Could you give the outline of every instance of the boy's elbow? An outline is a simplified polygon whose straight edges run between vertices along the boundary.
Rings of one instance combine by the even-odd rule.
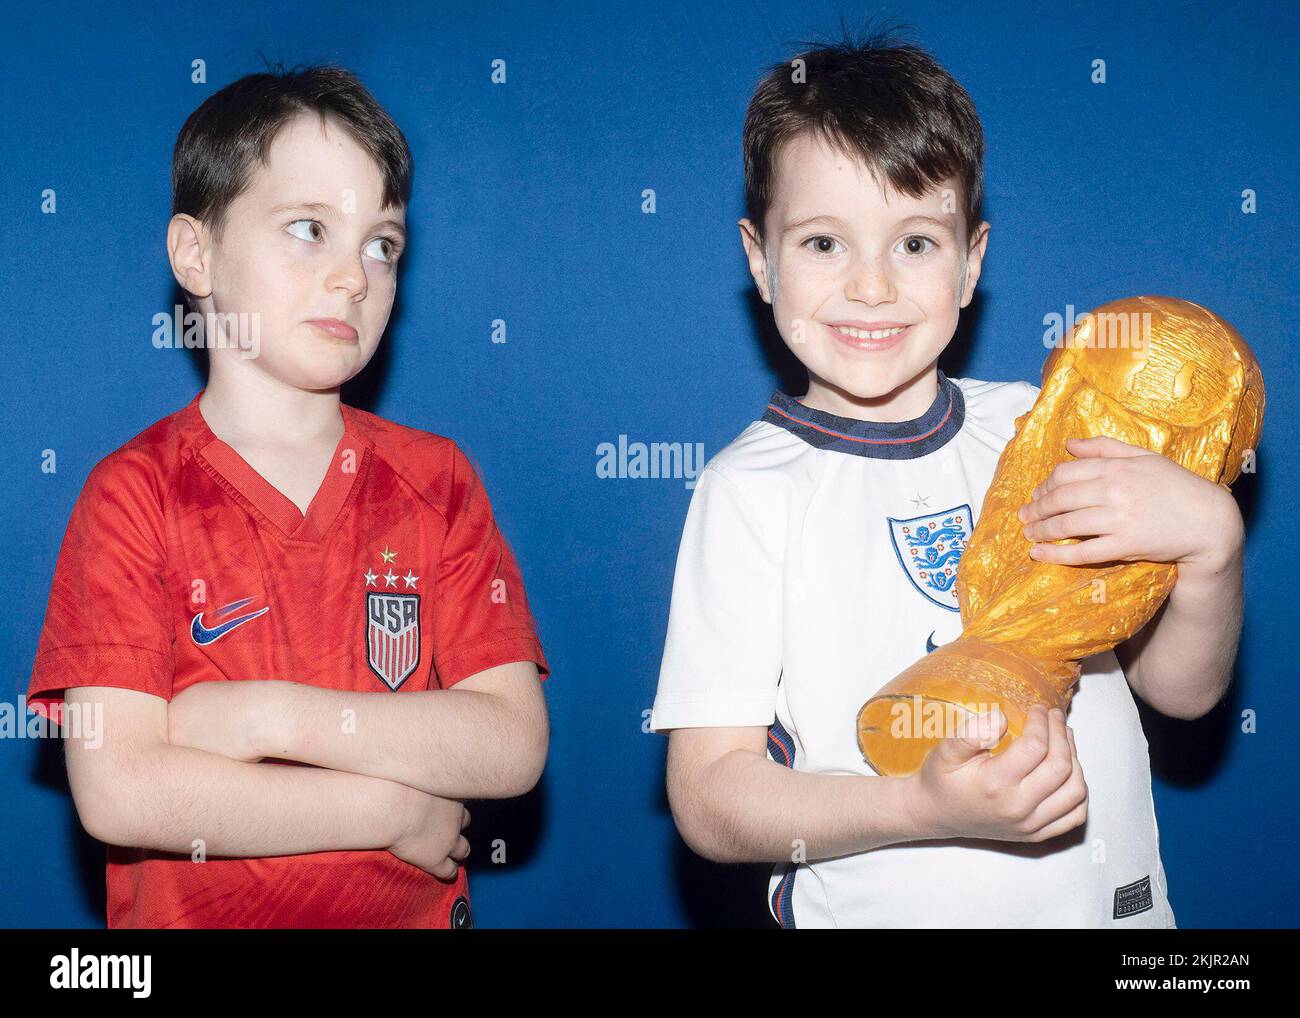
[[[526,747],[520,756],[514,777],[514,788],[508,793],[510,797],[522,796],[533,790],[538,783],[544,770],[548,754],[548,733],[544,730],[539,733],[534,732],[527,741]]]
[[[80,822],[92,837],[109,844],[137,847],[157,847],[146,843],[157,836],[152,827],[168,813],[167,790],[176,786],[170,772],[173,748],[167,741],[168,724],[167,705],[163,698],[131,689],[99,685],[67,688],[65,702],[75,706],[94,722],[94,730],[65,741],[65,761],[69,785]]]
[[[678,770],[670,767],[667,782],[667,794],[671,812],[678,832],[683,841],[696,855],[714,863],[726,863],[739,861],[715,835],[713,825],[708,822],[710,812],[705,791]]]
[[[156,802],[159,792],[158,783],[148,778],[148,760],[142,755],[130,764],[112,757],[83,762],[94,766],[69,767],[69,784],[80,823],[90,836],[103,843],[124,846],[142,845],[143,805],[147,797]],[[80,746],[68,745],[68,753],[91,752]]]
[[[1157,708],[1165,715],[1174,719],[1184,721],[1196,721],[1211,713],[1219,704],[1222,700],[1222,694],[1211,697],[1204,697],[1194,700],[1180,699],[1163,703]]]
[[[690,814],[674,809],[673,816],[679,834],[683,841],[695,854],[708,861],[716,863],[727,863],[741,861],[732,854],[726,851],[724,846],[710,835],[708,827]]]
[[[510,748],[499,791],[500,798],[512,798],[524,795],[533,790],[539,782],[547,761],[549,745],[549,722],[544,708],[537,712],[530,712],[518,718],[505,742]]]
[[[103,803],[96,797],[79,790],[75,784],[70,784],[74,806],[80,823],[86,833],[96,840],[107,843],[113,843],[114,830],[111,824],[111,810],[105,808]]]
[[[1221,681],[1198,692],[1179,687],[1172,689],[1168,687],[1151,688],[1134,686],[1136,694],[1152,708],[1168,718],[1184,721],[1195,721],[1209,714],[1224,701],[1231,679],[1230,672],[1226,681]]]
[[[92,809],[78,805],[78,816],[85,831],[96,840],[107,844],[128,847],[135,845],[136,840],[124,818],[124,811],[115,811],[111,806],[97,806]]]
[[[80,824],[91,837],[107,844],[130,845],[130,838],[127,832],[130,810],[124,803],[126,789],[119,785],[115,788],[88,787],[78,787],[74,783],[72,787],[74,803]]]

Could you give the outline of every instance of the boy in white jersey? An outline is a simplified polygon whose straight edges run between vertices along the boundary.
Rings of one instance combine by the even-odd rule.
[[[901,670],[962,631],[953,582],[1000,453],[1039,391],[1029,383],[948,379],[937,363],[978,280],[990,229],[981,219],[983,137],[971,98],[926,52],[878,38],[815,48],[769,71],[750,104],[743,135],[748,216],[739,223],[753,278],[787,345],[809,371],[809,391],[798,400],[777,391],[758,419],[708,463],[692,497],[677,564],[663,664],[651,725],[670,734],[667,788],[678,830],[693,850],[716,861],[773,861],[769,906],[784,927],[1174,927],[1161,859],[1146,744],[1130,687],[1158,711],[1190,720],[1211,710],[1230,681],[1241,621],[1243,524],[1230,492],[1159,456],[1103,436],[1076,442],[1022,511],[1029,555],[1074,566],[1109,560],[1177,562],[1178,584],[1149,626],[1118,649],[1087,659],[1068,717],[1035,707],[1023,733],[1003,754],[990,756],[1007,723],[996,709],[949,734],[915,776],[878,776],[858,752],[855,719],[861,705]]]

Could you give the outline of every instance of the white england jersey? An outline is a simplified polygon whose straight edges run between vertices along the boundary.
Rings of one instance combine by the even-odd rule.
[[[681,727],[769,726],[769,756],[807,773],[875,775],[857,746],[856,715],[865,701],[906,667],[962,632],[955,587],[957,566],[1016,418],[1032,406],[1039,389],[1027,383],[949,379],[940,371],[937,399],[922,417],[906,422],[868,422],[821,412],[776,391],[764,414],[708,462],[692,496],[676,567],[666,646],[650,725],[658,732]],[[1146,741],[1133,697],[1113,651],[1083,660],[1082,675],[1067,716],[1090,793],[1087,824],[1047,842],[1032,844],[970,839],[927,840],[894,845],[830,860],[777,865],[768,892],[773,917],[785,927],[1174,927],[1161,860]]]

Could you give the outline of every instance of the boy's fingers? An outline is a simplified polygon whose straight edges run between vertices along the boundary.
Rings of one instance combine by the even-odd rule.
[[[1089,506],[1024,524],[1024,537],[1031,541],[1059,541],[1066,537],[1088,537],[1109,533],[1113,526],[1112,520],[1113,512],[1104,506]]]
[[[1020,736],[1013,741],[1010,747],[989,761],[989,765],[997,776],[1009,783],[1018,783],[1033,771],[1045,758],[1050,747],[1047,710],[1042,704],[1034,704],[1031,708]]]
[[[1074,829],[1086,821],[1089,792],[1085,780],[1082,784],[1082,799],[1078,789],[1073,786],[1076,775],[1082,776],[1082,770],[1078,758],[1073,729],[1067,724],[1064,729],[1071,751],[1071,777],[1043,801],[1031,816],[1031,821],[1036,822],[1040,829],[1033,832],[1041,841]]]
[[[1045,841],[1073,830],[1086,822],[1088,807],[1087,798],[1077,806],[1060,818],[1050,823],[1044,828],[1034,832],[1037,841]]]
[[[1055,466],[1051,474],[1035,490],[1034,498],[1052,491],[1066,484],[1093,479],[1102,476],[1107,468],[1105,462],[1095,459],[1075,459],[1061,461]]]
[[[1020,521],[1027,524],[1062,514],[1107,505],[1105,484],[1098,478],[1061,485],[1037,498],[1021,509],[1024,515],[1017,514]]]
[[[1150,454],[1150,450],[1127,443],[1106,435],[1097,435],[1084,438],[1067,438],[1067,449],[1073,454],[1118,457],[1129,457]]]
[[[996,706],[982,717],[980,732],[987,732],[987,736],[982,743],[982,749],[991,749],[1000,741],[1008,726],[1007,718],[1000,708]]]
[[[1006,718],[995,708],[984,715],[966,715],[960,720],[958,728],[953,737],[940,741],[935,750],[946,763],[957,766],[979,755],[997,742],[1005,728]]]
[[[1054,708],[1050,713],[1048,722],[1049,742],[1048,750],[1040,764],[1026,778],[1023,785],[1024,792],[1036,803],[1046,800],[1064,786],[1072,776],[1077,765],[1073,755],[1067,726],[1064,719],[1064,712]]]
[[[1121,539],[1110,533],[1071,545],[1050,545],[1045,542],[1030,546],[1030,558],[1038,562],[1048,562],[1063,566],[1089,566],[1101,562],[1127,562],[1128,557]]]
[[[434,876],[444,880],[450,880],[456,877],[458,867],[456,862],[449,857],[443,861],[431,871]]]

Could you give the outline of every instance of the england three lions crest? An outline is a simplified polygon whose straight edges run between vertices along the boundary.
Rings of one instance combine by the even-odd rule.
[[[368,590],[366,599],[367,615],[367,652],[369,668],[392,690],[396,691],[415,670],[420,659],[419,595]]]
[[[959,562],[973,530],[971,507],[967,504],[927,515],[904,519],[887,517],[892,545],[901,566],[915,588],[933,603],[955,612],[959,611],[955,586]]]

